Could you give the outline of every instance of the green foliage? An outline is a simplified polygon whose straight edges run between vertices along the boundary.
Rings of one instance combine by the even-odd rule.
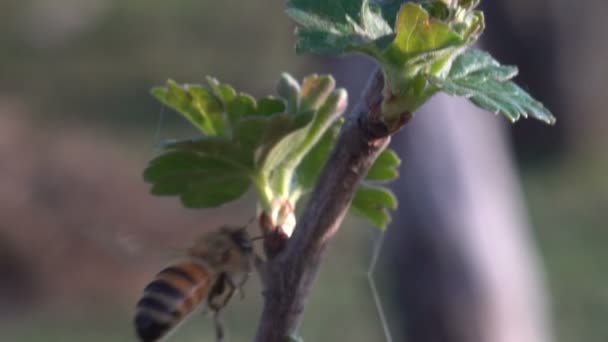
[[[176,150],[169,152],[158,157],[152,161],[144,173],[144,180],[153,184],[151,192],[156,195],[180,195],[183,203],[187,207],[214,207],[239,197],[247,191],[249,184],[247,172],[226,160],[210,155],[203,155],[193,152]]]
[[[279,203],[288,203],[294,208],[301,196],[312,189],[337,140],[342,121],[337,119],[347,107],[347,93],[342,89],[336,89],[333,77],[325,75],[310,75],[300,84],[287,74],[283,74],[277,85],[277,97],[266,97],[258,100],[212,78],[207,79],[208,85],[180,85],[170,80],[165,87],[153,89],[152,93],[158,100],[177,111],[201,132],[201,137],[164,143],[165,153],[152,160],[144,173],[144,179],[152,185],[152,193],[159,195],[179,196],[186,207],[201,208],[217,206],[242,196],[252,183],[257,192],[262,209],[275,219]],[[506,115],[511,121],[530,116],[548,123],[556,121],[550,112],[510,80],[517,74],[517,68],[501,65],[486,53],[468,49],[478,38],[485,27],[483,13],[474,9],[480,0],[462,0],[455,4],[446,0],[436,0],[398,5],[399,1],[387,2],[379,5],[368,0],[287,0],[287,12],[299,25],[297,51],[336,54],[355,52],[367,54],[378,61],[384,73],[385,87],[380,116],[390,131],[399,127],[403,120],[439,91],[468,98],[479,107]],[[395,209],[397,204],[394,194],[383,185],[398,177],[399,159],[393,151],[385,151],[379,157],[353,198],[352,209],[380,227],[385,227],[390,220],[389,210]]]
[[[339,0],[329,1],[307,0],[288,0],[287,5],[287,14],[302,26],[298,29],[298,41],[295,49],[300,53],[305,52],[334,53],[338,54],[349,51],[355,51],[376,50],[377,40],[391,33],[391,28],[382,17],[381,13],[378,7],[371,4],[366,0]]]
[[[329,129],[310,152],[305,157],[300,164],[297,170],[297,174],[298,180],[303,189],[311,189],[315,184],[322,170],[318,165],[324,165],[328,158],[335,144],[335,142],[338,136],[342,121],[341,119]]]
[[[177,111],[201,132],[201,136],[191,139],[168,141],[163,144],[164,153],[152,160],[144,172],[144,180],[152,185],[151,193],[161,196],[179,196],[184,206],[192,208],[206,208],[218,206],[241,197],[253,183],[262,207],[267,213],[278,212],[274,206],[287,200],[294,206],[300,197],[312,189],[336,141],[343,120],[337,120],[347,107],[347,96],[345,90],[335,88],[335,81],[331,76],[314,74],[305,78],[301,85],[288,74],[283,74],[277,85],[278,97],[267,97],[257,100],[248,94],[238,93],[229,85],[223,84],[212,78],[207,79],[207,88],[200,85],[180,85],[170,79],[165,87],[159,87],[152,90],[152,94],[163,103]],[[387,154],[375,165],[372,180],[385,181],[395,178],[397,173],[393,168],[399,163],[395,161],[396,156]],[[358,210],[375,223],[380,221],[367,205]],[[386,205],[381,201],[378,206]]]
[[[377,187],[363,183],[357,190],[353,199],[352,208],[356,213],[364,217],[380,228],[385,228],[390,222],[390,215],[388,209],[392,209],[393,210],[397,208],[397,200],[394,194],[390,190],[383,187]]]
[[[465,96],[482,108],[502,113],[513,121],[529,115],[548,123],[556,121],[544,107],[507,79],[493,78],[489,80],[481,80],[483,72],[463,77],[461,70],[476,66],[480,63],[479,56],[468,54],[459,58],[480,36],[485,26],[483,12],[475,10],[480,0],[463,0],[454,5],[446,0],[436,0],[400,5],[400,1],[385,2],[380,6],[364,0],[338,0],[334,1],[312,0],[292,0],[287,3],[287,13],[299,24],[297,52],[306,52],[340,54],[358,52],[366,54],[376,59],[383,70],[387,91],[382,106],[382,118],[389,128],[397,128],[404,116],[410,115],[433,95],[442,90],[455,95]],[[509,69],[492,60],[494,69]]]
[[[374,164],[370,169],[365,179],[357,190],[353,199],[351,209],[357,214],[365,218],[378,227],[384,229],[390,223],[391,219],[389,210],[395,210],[398,204],[396,197],[392,191],[384,186],[387,183],[396,179],[399,175],[398,170],[401,160],[394,151],[387,149],[380,154]]]
[[[279,168],[277,147],[289,145],[281,151],[297,161],[295,149],[306,154],[305,144],[312,142],[293,139],[293,133],[307,132],[322,121],[316,111],[323,105],[330,94],[344,94],[341,90],[334,92],[334,82],[328,75],[304,81],[305,89],[294,94],[297,106],[293,112],[285,112],[289,99],[266,97],[257,101],[248,94],[238,93],[230,86],[208,77],[208,88],[197,85],[180,85],[168,80],[167,87],[155,88],[152,92],[160,101],[174,109],[201,131],[202,137],[164,143],[164,149],[168,152],[153,160],[144,173],[145,180],[153,184],[152,192],[159,195],[179,195],[186,207],[205,207],[216,206],[237,198],[245,192],[250,182],[258,182],[260,193],[269,193],[272,189],[266,189],[268,179],[275,175],[272,170]],[[334,111],[321,117],[330,122],[342,112]],[[286,74],[282,78],[291,78]],[[299,107],[307,109],[302,112]],[[321,78],[325,82],[317,82]]]
[[[518,73],[517,68],[512,66],[502,66],[487,53],[473,49],[461,55],[455,60],[448,76],[443,80],[430,78],[430,80],[448,94],[466,97],[481,108],[497,113],[502,113],[515,123],[521,116],[527,117],[528,115],[552,125],[556,120],[545,107],[510,80]]]
[[[391,181],[397,178],[399,174],[397,168],[400,165],[401,161],[397,154],[393,150],[387,149],[380,154],[377,159],[368,172],[366,180],[384,182]]]

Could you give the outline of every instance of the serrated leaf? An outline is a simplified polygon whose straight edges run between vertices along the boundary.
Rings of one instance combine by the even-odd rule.
[[[391,221],[391,215],[387,210],[374,208],[368,208],[362,209],[356,206],[351,207],[352,212],[356,215],[364,218],[372,224],[378,228],[382,230],[386,229],[386,228]]]
[[[151,192],[156,195],[167,196],[179,196],[186,207],[199,208],[215,207],[237,198],[246,192],[250,182],[246,172],[230,163],[207,155],[184,151],[171,151],[152,160],[144,172],[144,180],[152,185]]]
[[[287,14],[300,25],[297,31],[298,41],[295,47],[298,53],[308,52],[340,54],[348,51],[373,49],[375,40],[392,33],[392,29],[383,18],[378,7],[372,4],[367,0],[336,0],[332,1],[310,0],[290,0],[287,4]]]
[[[184,87],[191,96],[190,100],[193,107],[196,108],[197,112],[209,122],[213,130],[206,133],[209,135],[226,135],[228,131],[228,126],[221,104],[213,94],[208,90],[196,85],[185,85]]]
[[[229,121],[231,126],[235,125],[241,117],[258,114],[258,112],[256,100],[250,95],[245,93],[238,93],[229,85],[220,83],[217,79],[211,77],[207,77],[207,81],[213,92],[220,101]]]
[[[188,85],[182,86],[171,80],[167,80],[167,88],[154,88],[151,93],[160,101],[166,105],[174,109],[183,116],[202,132],[207,135],[213,135],[222,134],[225,130],[225,120],[221,104],[213,95],[206,90],[196,85]]]
[[[251,95],[241,93],[234,97],[232,101],[224,102],[224,108],[229,118],[232,125],[234,125],[238,122],[240,118],[251,115],[254,115],[258,113],[256,101]]]
[[[392,191],[384,187],[367,185],[366,183],[362,183],[357,192],[355,204],[356,201],[357,206],[361,206],[381,208],[396,209],[397,207],[397,200],[395,196]]]
[[[231,101],[237,96],[235,89],[229,85],[220,83],[216,78],[210,77],[209,76],[205,79],[213,91],[216,97],[220,99],[222,102],[226,103]]]
[[[401,161],[397,154],[393,150],[385,149],[378,157],[372,166],[369,170],[365,180],[374,181],[387,182],[395,179],[399,177],[398,166],[400,165]]]
[[[250,184],[250,180],[242,174],[231,174],[225,173],[216,177],[203,179],[196,182],[192,182],[188,189],[180,197],[182,204],[188,208],[205,208],[216,207],[226,203],[237,199],[246,193]]]
[[[351,209],[357,214],[367,219],[379,228],[384,229],[390,222],[390,214],[388,210],[390,209],[394,210],[397,206],[397,200],[392,191],[386,188],[382,187],[371,186],[364,183],[359,186],[352,201]]]
[[[282,113],[286,111],[285,101],[272,97],[266,97],[261,99],[257,103],[257,109],[256,114],[261,115],[269,116],[278,113]]]
[[[383,17],[390,27],[394,27],[395,25],[396,18],[400,8],[402,7],[404,3],[403,0],[386,0],[379,3],[381,11]]]
[[[254,163],[253,153],[251,149],[247,148],[225,138],[217,137],[202,137],[194,139],[189,139],[174,141],[168,141],[163,144],[163,149],[168,150],[191,152],[209,156],[221,160],[225,161],[241,168],[244,170],[253,171]]]
[[[401,61],[405,61],[416,55],[445,48],[451,46],[460,45],[463,39],[451,29],[449,24],[430,17],[428,13],[420,5],[412,3],[408,3],[401,8],[396,19],[396,26],[395,30],[397,34],[393,43],[384,53],[386,58],[397,64]]]
[[[432,94],[433,89],[427,89],[424,83],[420,84],[421,74],[429,74],[438,76],[446,74],[449,68],[451,61],[467,47],[468,37],[462,36],[452,29],[449,23],[432,17],[420,4],[408,3],[400,8],[395,25],[396,37],[392,42],[378,57],[387,78],[387,83],[394,96],[408,97],[409,108],[401,108],[409,111],[413,111]]]
[[[479,107],[495,113],[501,113],[514,123],[521,117],[531,116],[548,124],[555,124],[555,118],[542,104],[534,99],[526,92],[510,80],[517,74],[517,67],[503,66],[487,53],[479,50],[470,50],[460,56],[455,60],[449,73],[445,80],[430,77],[430,80],[448,94],[467,97]]]

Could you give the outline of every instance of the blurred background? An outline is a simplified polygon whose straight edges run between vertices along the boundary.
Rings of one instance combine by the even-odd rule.
[[[96,0],[3,0],[0,6],[0,244],[0,341],[134,341],[131,313],[142,289],[155,273],[201,232],[225,224],[244,224],[255,212],[252,196],[216,210],[196,211],[181,208],[177,199],[152,197],[140,174],[162,139],[189,136],[194,133],[183,120],[150,97],[149,90],[170,78],[185,83],[202,83],[208,74],[256,96],[272,93],[280,72],[288,71],[299,78],[313,72],[335,72],[339,86],[348,86],[354,104],[372,65],[361,57],[329,58],[294,55],[293,24],[283,15],[283,2],[182,0],[171,2]],[[548,106],[559,120],[553,128],[531,120],[507,126],[505,119],[488,114],[454,112],[464,104],[428,106],[394,142],[404,161],[400,172],[412,180],[394,184],[402,201],[388,234],[395,234],[383,248],[376,273],[383,302],[387,306],[389,326],[397,341],[476,341],[477,332],[452,333],[453,326],[480,325],[485,308],[476,313],[468,309],[485,307],[489,296],[505,296],[501,301],[533,305],[538,328],[547,341],[608,341],[608,274],[601,261],[608,256],[608,149],[607,82],[608,41],[603,16],[608,6],[600,0],[579,3],[559,0],[523,1],[486,1],[487,30],[482,44],[502,62],[520,66],[519,84]],[[349,217],[332,247],[303,322],[302,335],[309,341],[385,341],[368,282],[367,272],[379,234],[363,222]],[[243,303],[234,301],[228,310],[227,325],[233,341],[247,341],[254,331],[260,308],[258,279],[251,280]],[[492,188],[501,183],[483,202],[499,203],[470,225],[488,230],[441,230],[455,220],[433,221],[430,217],[468,216],[461,203],[475,203],[476,190],[466,191],[467,201],[459,197],[463,188]],[[210,319],[196,316],[173,336],[175,341],[213,340]],[[489,146],[487,152],[453,152],[447,165],[435,160],[448,150],[444,139],[459,139],[473,140],[467,147]],[[440,181],[416,182],[415,174],[430,175],[432,171],[471,170],[470,182],[454,181],[443,173]],[[522,270],[532,279],[522,296],[483,290],[498,284],[505,289],[515,288]],[[449,204],[438,201],[429,209],[421,192],[444,188]],[[407,139],[426,131],[434,140],[416,145]],[[423,309],[435,305],[451,315],[446,319]],[[423,326],[446,333],[430,337],[416,330]],[[448,270],[451,276],[425,279],[435,269]],[[468,119],[491,123],[486,126],[458,126]],[[424,129],[424,120],[443,123],[444,128]],[[456,291],[456,303],[435,299]],[[485,269],[494,272],[493,283],[478,275]],[[478,172],[488,165],[505,166],[497,172]],[[421,238],[415,231],[416,224],[434,236]],[[413,189],[419,184],[428,184],[413,195],[402,189]],[[448,247],[427,241],[456,241]],[[443,286],[437,293],[425,281]],[[491,261],[510,260],[509,268]],[[416,213],[409,212],[414,202],[421,203]],[[522,310],[509,312],[512,317],[527,314]],[[456,266],[443,261],[465,259]],[[447,118],[439,120],[438,111],[446,112]],[[481,214],[473,204],[467,210]]]

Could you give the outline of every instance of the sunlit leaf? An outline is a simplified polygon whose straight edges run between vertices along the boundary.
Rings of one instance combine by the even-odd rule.
[[[384,53],[385,58],[396,64],[406,61],[417,55],[437,50],[451,46],[456,46],[462,43],[463,38],[456,33],[451,29],[449,24],[430,17],[428,13],[419,5],[412,3],[408,3],[399,11],[396,21],[396,26],[395,30],[397,34],[394,41]]]
[[[385,73],[387,85],[394,97],[400,97],[404,98],[401,110],[414,111],[436,91],[426,86],[423,75],[433,75],[440,78],[447,73],[451,63],[474,39],[469,35],[459,34],[454,28],[452,23],[432,17],[421,5],[413,3],[406,3],[398,12],[395,25],[396,37],[378,57]],[[479,23],[470,23],[477,30],[483,27],[483,22]]]
[[[295,49],[300,53],[308,52],[340,54],[349,51],[374,49],[375,41],[393,32],[382,16],[378,7],[367,0],[335,0],[331,1],[311,0],[288,0],[287,5],[287,14],[300,25],[297,31],[298,41]]]
[[[310,151],[306,155],[297,168],[297,174],[298,184],[304,189],[309,190],[314,186],[326,162],[338,136],[341,123],[338,123],[331,127]]]
[[[299,95],[300,101],[298,111],[308,111],[317,110],[325,101],[335,87],[335,80],[330,75],[324,75],[320,76],[316,74],[305,77],[302,83]]]
[[[279,81],[276,87],[277,92],[279,96],[283,98],[286,102],[286,111],[290,113],[294,113],[298,112],[300,87],[299,83],[292,76],[287,73],[282,73]]]
[[[195,85],[180,85],[170,79],[165,88],[158,87],[153,89],[152,93],[158,100],[177,111],[189,121],[203,133],[207,135],[220,135],[225,133],[226,126],[225,121],[224,112],[221,104],[215,96],[207,90]]]
[[[343,113],[346,108],[347,100],[346,92],[342,89],[338,89],[327,95],[321,95],[323,102],[314,104],[319,100],[318,92],[314,95],[313,100],[310,104],[303,105],[302,108],[316,107],[320,106],[316,112],[312,121],[305,126],[282,139],[270,152],[269,156],[264,165],[265,172],[269,173],[273,170],[280,167],[292,169],[296,167],[306,155],[317,143],[322,137],[332,123]],[[301,98],[306,99],[308,94],[304,94]],[[303,94],[306,87],[302,87]]]
[[[501,113],[513,122],[522,117],[530,116],[549,124],[553,124],[556,118],[539,102],[535,100],[526,92],[510,80],[517,75],[517,68],[512,66],[503,66],[487,53],[479,50],[470,50],[455,60],[449,73],[445,80],[430,78],[434,83],[444,91],[449,94],[468,98],[479,107],[495,113]]]

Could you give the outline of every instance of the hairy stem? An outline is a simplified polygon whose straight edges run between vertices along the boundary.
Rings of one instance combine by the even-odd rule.
[[[381,72],[377,71],[372,76],[359,102],[351,113],[339,136],[336,146],[321,175],[307,207],[297,225],[293,236],[282,253],[271,259],[262,267],[261,274],[264,285],[264,306],[255,341],[260,342],[285,342],[287,337],[295,333],[303,312],[308,296],[316,277],[328,243],[337,231],[349,207],[357,186],[380,153],[385,149],[390,140],[390,131],[385,124],[378,120],[382,95],[383,81]]]

